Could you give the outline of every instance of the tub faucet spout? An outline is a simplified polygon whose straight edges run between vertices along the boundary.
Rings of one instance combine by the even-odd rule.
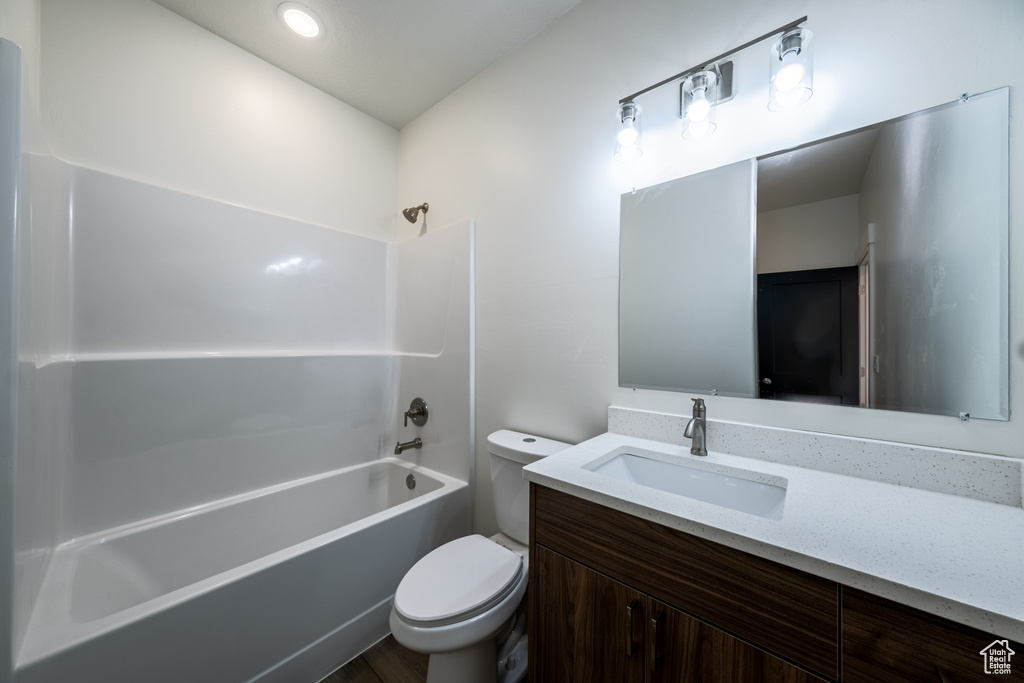
[[[684,429],[684,437],[692,438],[691,454],[695,455],[704,456],[708,454],[706,447],[706,408],[702,398],[692,399],[694,403],[692,417]]]
[[[394,453],[398,455],[402,454],[405,450],[412,449],[418,449],[422,448],[422,440],[418,437],[411,441],[403,443],[399,442],[396,445]]]

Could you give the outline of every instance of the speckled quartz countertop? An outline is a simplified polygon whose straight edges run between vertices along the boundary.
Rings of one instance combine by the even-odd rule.
[[[622,434],[606,433],[525,467],[524,474],[527,480],[633,515],[908,605],[1019,642],[1024,640],[1024,508],[770,461],[714,452],[705,457],[692,456],[686,447]],[[768,481],[780,476],[786,480],[786,496],[782,519],[767,519],[584,470],[583,466],[621,447],[633,452],[653,451],[688,465],[711,469],[738,468],[751,473],[743,478]]]

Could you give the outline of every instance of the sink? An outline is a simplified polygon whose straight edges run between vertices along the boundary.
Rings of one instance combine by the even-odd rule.
[[[582,467],[587,470],[622,481],[637,484],[669,493],[770,519],[781,519],[786,495],[786,479],[719,465],[713,468],[699,467],[630,452],[621,452],[610,457],[604,456]],[[744,476],[771,480],[778,483],[768,483]]]

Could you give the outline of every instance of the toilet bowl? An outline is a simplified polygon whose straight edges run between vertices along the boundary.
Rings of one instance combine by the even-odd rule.
[[[568,447],[568,444],[501,429],[488,437],[496,515],[501,533],[488,538],[476,534],[451,541],[426,555],[407,572],[396,592],[389,625],[397,642],[412,650],[429,654],[427,683],[517,683],[526,676],[526,607],[524,601],[528,576],[529,486],[522,476],[522,466]]]

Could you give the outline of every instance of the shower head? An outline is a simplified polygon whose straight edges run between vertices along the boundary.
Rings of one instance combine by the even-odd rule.
[[[425,201],[422,205],[405,209],[402,212],[405,218],[411,223],[415,223],[418,217],[419,212],[422,211],[425,215],[430,207]]]

